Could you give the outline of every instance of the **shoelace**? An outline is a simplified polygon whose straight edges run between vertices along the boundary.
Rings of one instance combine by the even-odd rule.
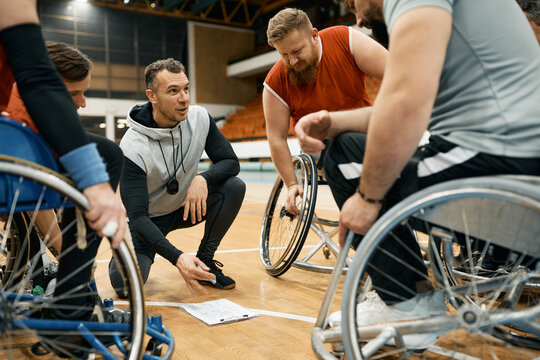
[[[208,266],[214,268],[216,272],[222,273],[222,270],[217,267],[224,267],[224,265],[220,262],[214,259],[211,261],[214,263]]]

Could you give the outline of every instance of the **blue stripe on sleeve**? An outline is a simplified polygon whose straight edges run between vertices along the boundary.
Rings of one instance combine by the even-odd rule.
[[[104,163],[98,151],[95,143],[90,143],[77,148],[65,154],[58,159],[76,183],[79,189],[84,189],[91,186],[108,181],[109,177]]]

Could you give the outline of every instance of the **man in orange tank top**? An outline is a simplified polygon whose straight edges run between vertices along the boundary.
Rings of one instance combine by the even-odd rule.
[[[298,9],[287,8],[281,11],[270,20],[267,31],[268,43],[276,49],[281,57],[269,72],[264,82],[263,105],[271,156],[278,172],[288,189],[287,202],[287,209],[290,213],[299,214],[295,202],[296,197],[302,195],[303,189],[298,183],[293,169],[291,155],[287,142],[287,137],[290,119],[293,127],[302,116],[322,109],[345,110],[368,106],[372,104],[366,92],[365,85],[366,74],[381,79],[386,62],[387,51],[378,43],[360,32],[346,26],[335,26],[318,32],[312,25],[306,13]]]

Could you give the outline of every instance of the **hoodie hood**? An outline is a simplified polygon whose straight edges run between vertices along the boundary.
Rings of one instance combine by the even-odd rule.
[[[206,109],[193,104],[189,107],[187,119],[172,128],[159,128],[152,116],[152,107],[151,102],[133,106],[128,115],[129,128],[120,142],[120,146],[125,156],[139,167],[146,173],[147,187],[149,198],[148,212],[150,217],[165,215],[177,210],[184,201],[189,187],[193,178],[198,174],[198,165],[205,147],[211,121]],[[173,195],[166,193],[166,184],[173,176],[179,183],[179,192]]]
[[[176,142],[179,138],[179,133],[178,128],[188,120],[181,121],[174,128],[159,128],[152,115],[153,108],[151,103],[149,101],[143,104],[137,104],[130,109],[127,119],[130,126],[133,130],[143,134],[148,137],[154,140],[171,139],[171,132],[173,135]]]

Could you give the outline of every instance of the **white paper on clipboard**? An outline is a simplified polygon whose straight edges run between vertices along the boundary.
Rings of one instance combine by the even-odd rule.
[[[259,314],[253,310],[247,309],[226,299],[220,299],[199,303],[180,303],[179,308],[209,325],[223,324],[233,322],[245,320],[259,316]]]

